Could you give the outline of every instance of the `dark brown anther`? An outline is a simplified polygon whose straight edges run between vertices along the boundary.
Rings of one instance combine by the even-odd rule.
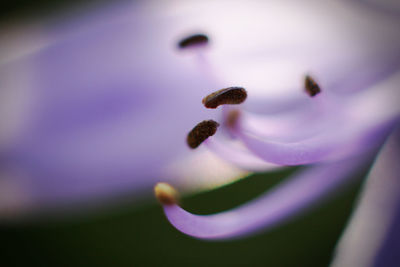
[[[183,49],[196,46],[200,46],[205,45],[208,43],[209,39],[206,35],[202,34],[196,34],[189,36],[180,41],[178,45],[179,47],[179,48]]]
[[[313,97],[321,92],[321,90],[319,86],[315,81],[315,80],[308,75],[306,75],[305,80],[305,91],[312,97]]]
[[[212,120],[205,120],[196,125],[189,133],[187,137],[187,144],[188,144],[190,148],[194,149],[196,148],[204,141],[209,137],[214,135],[216,132],[219,125],[218,123]]]
[[[240,104],[244,102],[247,97],[247,93],[245,89],[241,87],[231,87],[223,89],[222,89],[215,92],[203,98],[202,102],[206,108],[210,108],[214,109],[221,105],[226,104]]]

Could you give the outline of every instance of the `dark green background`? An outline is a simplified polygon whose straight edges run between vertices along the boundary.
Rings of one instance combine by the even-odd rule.
[[[244,239],[226,242],[210,242],[193,239],[178,232],[166,220],[160,206],[156,202],[149,203],[139,208],[129,205],[82,216],[74,216],[58,220],[3,226],[0,232],[2,247],[2,266],[206,266],[210,265],[227,266],[237,265],[258,266],[327,266],[330,261],[334,247],[342,231],[350,213],[360,186],[358,182],[345,187],[341,192],[312,212],[268,232]],[[222,188],[182,199],[185,208],[196,213],[205,214],[228,209],[253,198],[278,182],[294,170],[289,170],[270,174],[257,174]]]
[[[112,1],[106,0],[0,0],[0,23],[4,21],[7,22],[11,20],[12,21],[16,19],[23,19],[27,17],[41,17],[49,15],[56,14],[60,11],[72,11],[70,10],[77,11],[83,7],[92,6],[100,4],[108,4],[119,1],[120,2],[129,1],[131,0],[116,0]]]

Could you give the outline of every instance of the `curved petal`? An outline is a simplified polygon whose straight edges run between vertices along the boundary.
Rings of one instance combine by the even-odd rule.
[[[398,162],[400,154],[399,131],[397,131],[389,138],[379,154],[369,174],[357,207],[336,248],[336,255],[332,263],[331,267],[348,266],[397,266],[400,262],[398,255],[398,243],[391,243],[399,236],[392,236],[390,230],[398,228],[398,217],[400,198],[400,180],[399,178],[400,170]],[[386,253],[391,254],[391,258],[384,257]]]
[[[210,215],[194,215],[184,210],[177,205],[163,205],[164,211],[170,223],[180,231],[191,236],[202,239],[230,239],[250,234],[265,229],[269,228],[290,218],[315,205],[317,200],[327,196],[333,190],[346,181],[349,176],[366,161],[366,157],[362,158],[358,158],[342,162],[328,163],[311,167],[294,176],[294,177],[284,182],[262,196],[249,203],[234,209],[216,214]]]
[[[352,99],[339,109],[337,116],[333,113],[325,118],[316,122],[310,121],[311,126],[308,130],[308,124],[301,125],[295,124],[291,128],[292,119],[287,123],[280,125],[281,129],[277,128],[274,138],[264,138],[248,132],[242,119],[238,121],[238,126],[235,133],[248,149],[266,161],[277,164],[290,165],[295,165],[306,164],[325,160],[338,158],[360,152],[379,143],[396,123],[400,115],[400,109],[397,103],[398,95],[397,85],[400,81],[400,73],[397,73],[389,79],[375,86],[376,87],[360,94]],[[281,141],[279,135],[290,136],[290,135],[297,136],[297,132],[306,133],[312,129],[309,137],[300,140],[288,141],[285,140]],[[286,130],[286,135],[282,130]],[[268,127],[267,124],[262,127]]]

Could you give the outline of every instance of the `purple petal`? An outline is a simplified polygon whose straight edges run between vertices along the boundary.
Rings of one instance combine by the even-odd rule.
[[[194,158],[205,163],[210,157],[199,151],[190,151],[184,142],[188,129],[208,115],[201,105],[201,100],[208,90],[217,86],[213,78],[204,73],[204,66],[193,60],[193,54],[183,54],[175,49],[176,37],[183,32],[169,16],[169,12],[163,13],[151,7],[145,12],[140,5],[128,6],[90,11],[82,18],[77,18],[66,21],[52,21],[46,25],[46,36],[53,41],[33,53],[25,55],[0,66],[0,75],[7,96],[15,91],[23,100],[23,112],[18,130],[5,142],[0,142],[0,156],[2,172],[7,173],[9,187],[18,188],[25,202],[39,207],[56,206],[60,204],[69,204],[120,196],[125,194],[151,197],[152,185],[160,179],[180,181],[186,185],[188,176],[194,175],[181,158]],[[235,171],[225,171],[227,181],[238,177],[239,171],[226,165],[216,166],[221,161],[216,161],[214,165],[208,164],[202,168],[218,172],[230,169]],[[196,170],[196,176],[205,175],[204,171]],[[180,169],[169,167],[176,164],[181,161]],[[10,103],[16,103],[12,97]]]
[[[400,199],[400,168],[398,163],[400,152],[399,133],[397,130],[386,143],[379,155],[370,172],[357,207],[337,247],[337,254],[332,264],[332,267],[341,266],[398,266],[400,263],[400,259],[398,255],[399,248],[398,235],[393,235],[398,227],[398,215]]]
[[[15,124],[17,130],[8,132],[6,141],[0,140],[2,170],[12,183],[10,187],[30,203],[49,204],[68,203],[123,193],[147,195],[151,192],[151,185],[160,179],[170,181],[178,179],[181,185],[182,177],[175,175],[184,173],[183,184],[189,184],[189,178],[200,173],[180,160],[190,158],[192,166],[209,159],[208,155],[196,161],[201,151],[189,151],[183,142],[187,130],[209,115],[200,105],[200,99],[214,89],[234,85],[244,85],[252,95],[244,106],[250,110],[261,109],[284,110],[293,105],[302,108],[311,101],[298,89],[305,71],[315,74],[323,86],[330,89],[364,89],[371,81],[364,76],[373,77],[372,82],[386,77],[395,68],[400,40],[397,35],[399,22],[382,16],[367,14],[340,2],[322,3],[318,1],[296,2],[261,2],[236,2],[226,6],[226,2],[201,3],[187,2],[157,5],[137,3],[120,6],[111,5],[101,10],[85,13],[83,17],[72,15],[65,21],[53,18],[40,23],[40,41],[46,40],[27,52],[1,59],[0,76],[6,91],[16,92],[21,98],[22,114]],[[182,53],[176,49],[176,43],[183,34],[199,29],[211,35],[210,49],[202,54]],[[0,114],[15,119],[8,108]],[[174,165],[174,172],[165,171]],[[276,99],[282,100],[272,107]]]

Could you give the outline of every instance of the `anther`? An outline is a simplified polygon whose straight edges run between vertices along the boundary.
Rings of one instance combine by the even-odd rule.
[[[212,93],[204,98],[203,98],[202,102],[206,108],[210,108],[214,109],[221,105],[226,104],[239,104],[243,103],[246,99],[247,97],[247,93],[245,89],[241,87],[228,87],[230,88],[225,88]]]
[[[226,117],[225,123],[226,127],[231,128],[229,129],[234,129],[236,126],[241,114],[240,110],[234,109],[235,110],[230,110]]]
[[[214,135],[216,132],[219,125],[218,123],[212,120],[206,120],[197,124],[189,133],[187,137],[187,144],[188,144],[190,148],[194,149],[196,148],[209,137]]]
[[[306,75],[304,84],[305,86],[305,91],[312,97],[313,97],[321,92],[321,90],[319,86],[315,81],[313,78],[308,75]]]
[[[202,46],[208,44],[209,40],[209,39],[206,35],[202,34],[195,34],[182,39],[178,44],[179,48],[183,49],[196,46]]]
[[[178,201],[178,194],[176,190],[170,185],[167,183],[160,182],[155,185],[154,190],[155,195],[157,199],[161,204],[166,205],[172,205],[177,203]]]

